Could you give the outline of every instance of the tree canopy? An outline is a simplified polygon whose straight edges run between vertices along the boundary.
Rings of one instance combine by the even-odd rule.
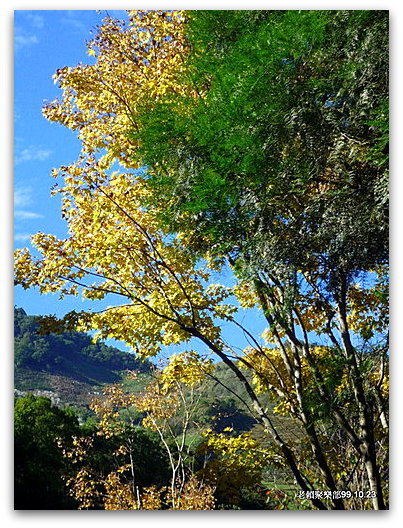
[[[294,265],[299,270],[318,266],[325,280],[339,269],[356,273],[387,261],[387,144],[388,52],[387,11],[331,11],[202,11],[191,15],[187,29],[191,48],[185,71],[178,78],[200,95],[167,92],[153,105],[148,104],[140,118],[141,125],[134,137],[139,140],[142,163],[152,168],[149,177],[162,219],[174,230],[191,231],[196,249],[204,248],[229,255],[258,270]],[[163,198],[166,208],[159,207]]]
[[[79,429],[77,418],[67,410],[57,408],[46,398],[31,395],[16,400],[14,411],[14,452],[15,460],[14,471],[15,493],[14,497],[16,509],[75,509],[75,502],[65,495],[62,475],[66,468],[66,464],[57,445],[57,437],[69,443],[73,434],[77,434]]]

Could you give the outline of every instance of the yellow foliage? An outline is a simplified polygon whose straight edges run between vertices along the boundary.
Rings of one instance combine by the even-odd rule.
[[[162,390],[167,392],[172,387],[179,382],[189,386],[193,386],[201,382],[205,377],[207,373],[211,372],[214,368],[212,360],[206,358],[202,358],[196,351],[187,351],[170,357],[168,365],[163,369],[160,380],[162,384]]]
[[[227,428],[223,433],[215,433],[210,430],[205,431],[205,441],[201,447],[201,451],[215,455],[208,462],[201,473],[208,483],[217,487],[219,493],[226,496],[229,501],[236,500],[242,488],[248,487],[259,482],[262,469],[270,463],[281,464],[281,460],[276,451],[269,448],[262,448],[259,442],[248,433],[242,433],[236,436],[231,435],[231,428]]]
[[[127,484],[123,484],[120,480],[118,472],[109,473],[103,482],[105,490],[105,496],[103,504],[105,510],[131,510],[138,509],[131,486]]]
[[[196,328],[213,342],[218,342],[220,331],[213,318],[219,314],[222,299],[225,294],[217,287],[206,290],[203,283],[208,274],[195,271],[193,258],[175,240],[168,242],[162,233],[158,231],[155,221],[141,206],[141,182],[134,183],[132,175],[122,175],[110,177],[110,182],[92,191],[91,200],[82,197],[77,187],[63,190],[70,195],[73,205],[65,213],[69,221],[70,237],[64,241],[39,233],[33,237],[33,243],[42,255],[39,259],[33,258],[27,249],[16,251],[16,282],[26,288],[38,285],[41,293],[59,292],[63,295],[78,295],[78,287],[85,299],[99,300],[110,294],[126,299],[126,303],[119,306],[112,306],[100,312],[91,312],[76,314],[76,327],[84,331],[93,329],[98,331],[98,338],[123,340],[144,357],[157,354],[162,346],[189,340],[190,336],[188,328]],[[115,181],[112,199],[110,188]],[[137,324],[127,324],[134,320]]]
[[[249,347],[244,350],[246,361],[251,372],[254,385],[258,393],[269,393],[276,404],[272,411],[283,416],[292,415],[299,417],[300,410],[293,375],[289,371],[284,360],[284,354],[277,348],[264,347],[260,350]],[[348,371],[345,365],[344,370],[344,378],[342,368],[338,361],[339,356],[331,347],[321,346],[311,347],[310,353],[326,383],[328,379],[337,392],[342,393],[348,384]],[[300,382],[303,390],[315,383],[314,373],[306,357],[300,357],[301,378]],[[240,366],[245,367],[245,363],[240,361]]]
[[[161,385],[157,380],[146,387],[143,393],[134,397],[134,402],[135,407],[138,411],[143,412],[145,416],[142,421],[142,425],[153,430],[157,430],[159,425],[174,416],[181,402],[176,391],[168,393]]]
[[[368,288],[365,288],[358,284],[356,284],[349,288],[348,297],[349,308],[348,323],[350,328],[355,332],[366,338],[371,338],[374,334],[384,332],[388,329],[389,319],[388,289],[386,285],[376,284]],[[382,281],[382,276],[386,270],[378,270],[378,276]]]
[[[276,328],[276,329],[275,333],[272,327],[268,327],[261,334],[266,343],[271,344],[277,344],[277,338],[283,338],[285,335],[285,331],[282,327]]]
[[[246,281],[239,281],[233,288],[233,292],[236,297],[243,308],[251,308],[259,305],[259,301],[258,296],[252,285]]]
[[[199,481],[195,475],[191,475],[189,479],[185,483],[182,489],[177,494],[173,502],[174,506],[172,509],[177,510],[214,510],[215,503],[214,492],[215,486]]]
[[[146,510],[159,510],[163,509],[164,504],[162,495],[166,492],[166,488],[159,489],[154,486],[144,488],[143,492],[141,496],[141,509]]]
[[[85,464],[77,470],[74,476],[67,478],[66,483],[70,494],[77,501],[79,509],[87,509],[100,508],[106,510],[160,510],[164,509],[187,510],[207,510],[214,509],[215,502],[214,495],[214,487],[198,480],[193,474],[180,486],[172,488],[164,487],[158,488],[154,486],[134,489],[134,483],[129,483],[123,475],[132,468],[130,463],[118,466],[105,476],[94,472],[86,464],[87,458],[93,448],[92,439],[88,438],[75,438],[71,449],[66,449],[60,444],[64,457],[69,459],[76,463]],[[127,455],[127,450],[122,446],[116,451],[115,456]]]
[[[55,186],[52,194],[60,194],[62,201],[62,214],[69,226],[69,237],[59,241],[55,236],[38,233],[31,240],[41,256],[35,259],[27,249],[17,250],[15,259],[16,283],[26,288],[38,286],[41,293],[59,292],[61,296],[81,294],[83,298],[98,301],[110,295],[125,302],[119,306],[114,305],[99,312],[83,312],[75,315],[75,322],[80,331],[97,330],[97,338],[123,340],[142,357],[154,356],[165,346],[190,340],[189,328],[196,328],[215,344],[219,342],[220,330],[214,321],[215,317],[227,317],[234,309],[221,303],[230,292],[218,284],[205,289],[205,283],[209,278],[208,266],[195,270],[195,258],[186,250],[180,238],[168,237],[159,229],[158,221],[143,205],[150,192],[141,174],[133,171],[143,165],[137,154],[137,144],[129,133],[137,127],[136,112],[169,93],[192,94],[191,89],[178,81],[184,66],[183,57],[186,52],[184,29],[186,18],[184,11],[128,11],[129,23],[106,17],[94,38],[87,45],[89,54],[95,58],[94,63],[62,68],[57,71],[55,79],[62,91],[62,98],[45,105],[43,112],[46,118],[78,131],[82,147],[81,154],[75,163],[52,170],[53,177],[64,178],[64,184]],[[114,170],[118,161],[123,170]]]
[[[86,468],[81,468],[75,476],[67,480],[66,484],[69,489],[70,493],[77,501],[79,505],[79,509],[89,509],[94,507],[96,499],[98,499],[100,495],[98,488],[98,482],[94,478],[90,471]]]
[[[54,79],[63,91],[62,101],[56,100],[46,105],[43,110],[45,117],[79,132],[83,155],[87,156],[105,149],[106,153],[101,158],[106,165],[116,158],[126,167],[135,168],[141,166],[135,155],[136,151],[136,142],[130,139],[130,132],[137,127],[136,114],[138,108],[146,106],[166,94],[188,92],[188,88],[178,83],[178,76],[184,69],[183,56],[186,51],[184,36],[185,13],[181,11],[129,11],[129,24],[107,16],[96,35],[87,45],[89,55],[95,58],[94,64],[80,64],[74,68],[66,67],[58,69]]]
[[[296,324],[303,325],[306,332],[314,331],[319,335],[325,332],[326,326],[328,319],[328,308],[321,298],[313,291],[305,292],[304,295],[299,294],[296,300],[296,306],[299,315],[299,319],[295,319]]]

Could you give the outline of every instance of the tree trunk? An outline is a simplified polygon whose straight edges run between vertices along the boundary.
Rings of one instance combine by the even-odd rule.
[[[347,290],[345,277],[343,277],[341,282],[340,295],[338,302],[338,311],[340,326],[340,331],[346,357],[350,365],[350,377],[358,409],[361,432],[361,436],[360,451],[363,457],[370,489],[373,494],[372,501],[374,510],[386,509],[383,497],[383,493],[378,465],[377,466],[375,443],[373,432],[373,425],[372,412],[366,399],[360,372],[357,361],[356,352],[351,342],[347,321],[346,300],[346,296]]]

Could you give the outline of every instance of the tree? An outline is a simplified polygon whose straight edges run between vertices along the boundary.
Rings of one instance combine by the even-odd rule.
[[[69,465],[63,458],[56,442],[61,439],[69,445],[72,436],[78,434],[79,428],[77,418],[67,410],[57,408],[47,398],[30,395],[15,400],[14,419],[14,450],[15,462],[14,471],[15,487],[14,491],[15,503],[15,509],[76,509],[76,503],[66,495],[62,476],[69,472]]]
[[[303,400],[307,398],[301,384],[301,357],[306,356],[315,372],[321,398],[340,421],[339,411],[335,410],[334,395],[324,392],[320,368],[309,349],[309,329],[328,336],[334,349],[332,353],[347,360],[361,425],[362,450],[367,451],[366,440],[370,438],[366,462],[373,493],[378,495],[373,505],[384,507],[374,448],[372,404],[373,395],[366,396],[359,364],[362,358],[352,344],[350,334],[357,333],[366,341],[374,335],[373,327],[386,320],[384,312],[375,322],[369,314],[369,297],[385,295],[376,287],[362,292],[353,282],[377,268],[381,284],[387,257],[387,115],[388,79],[387,12],[196,12],[189,21],[191,52],[183,78],[193,86],[200,97],[166,96],[140,119],[143,125],[134,137],[139,140],[144,163],[151,167],[149,184],[157,190],[161,220],[172,229],[186,231],[188,245],[201,255],[211,252],[219,257],[226,256],[250,292],[249,297],[256,295],[270,326],[271,339],[283,352],[282,364],[287,369],[299,401],[298,408],[328,487],[333,490],[334,483],[312,426],[306,426],[312,420]],[[347,313],[347,303],[352,312],[357,294],[367,298],[361,329]],[[372,352],[383,364],[384,342],[372,346]],[[290,353],[280,341],[281,336],[288,340]],[[255,372],[256,362],[248,365]]]
[[[213,509],[214,504],[213,487],[198,479],[193,469],[192,443],[189,438],[193,415],[200,397],[200,391],[193,386],[200,381],[200,374],[194,367],[183,371],[183,383],[173,377],[172,369],[167,368],[163,374],[158,374],[154,382],[139,394],[125,392],[121,385],[110,386],[105,390],[104,397],[93,401],[91,407],[95,411],[98,422],[95,434],[82,438],[75,438],[73,448],[63,450],[65,458],[72,459],[76,466],[76,471],[67,483],[71,493],[78,502],[80,508],[115,509]],[[97,463],[99,448],[99,436],[109,445],[109,454],[114,453],[106,464]],[[169,364],[177,370],[183,358],[177,358]],[[188,385],[190,390],[185,394],[183,385]],[[198,361],[195,354],[191,356],[194,364]]]
[[[41,255],[35,258],[27,249],[16,252],[16,282],[25,288],[38,286],[40,291],[83,296],[89,299],[125,299],[103,310],[66,314],[62,324],[84,330],[97,329],[100,337],[123,339],[143,358],[158,354],[163,346],[197,339],[233,371],[245,388],[249,406],[316,509],[345,508],[349,503],[338,492],[363,469],[365,489],[373,501],[363,501],[362,507],[384,508],[387,410],[385,391],[387,365],[386,316],[386,208],[385,121],[387,54],[385,12],[321,12],[311,11],[201,12],[129,11],[129,25],[107,18],[87,47],[96,64],[59,69],[56,78],[63,92],[63,100],[45,105],[44,116],[78,131],[83,150],[78,161],[55,172],[65,183],[53,191],[62,195],[62,209],[71,233],[65,241],[39,233],[32,240]],[[257,393],[261,390],[280,400],[279,411],[290,415],[301,426],[302,440],[295,446],[283,438]],[[241,306],[259,308],[268,323],[264,344],[243,326],[230,296],[235,294]],[[242,329],[252,345],[242,355],[228,347],[221,335],[220,320]],[[356,457],[349,462],[347,480],[336,471],[344,453],[335,453],[334,439],[343,437]],[[233,288],[211,283],[211,274],[226,264],[233,270],[237,282]],[[317,488],[330,491],[330,499],[310,493]],[[306,473],[306,445],[309,453],[310,472]],[[125,170],[112,171],[117,160]]]
[[[65,486],[65,492],[75,499],[78,509],[122,510],[131,509],[142,509],[142,496],[148,496],[148,490],[164,489],[169,481],[169,464],[163,448],[156,434],[151,433],[140,426],[131,426],[122,419],[117,427],[117,419],[114,430],[105,426],[105,422],[98,424],[94,427],[71,439],[69,444],[59,441],[60,454],[70,463],[70,471],[64,474]]]
[[[152,185],[158,188],[158,200],[164,200],[164,208],[159,206],[160,215],[172,229],[191,231],[195,247],[228,254],[236,261],[241,256],[249,267],[287,267],[291,261],[298,269],[320,265],[325,280],[342,266],[347,272],[365,269],[387,259],[387,143],[388,49],[387,12],[377,11],[284,11],[210,11],[192,13],[187,29],[192,51],[179,80],[189,83],[200,96],[196,97],[173,93],[161,98],[139,118],[142,126],[133,136],[138,140],[143,163],[154,169],[149,172]]]
[[[205,454],[207,461],[201,472],[205,480],[215,486],[219,503],[223,506],[240,506],[246,490],[250,490],[260,483],[262,471],[269,464],[277,464],[281,459],[273,449],[264,449],[254,437],[248,432],[234,434],[232,428],[225,428],[221,434],[206,429],[204,441],[199,447],[199,452]],[[262,507],[250,509],[266,509]]]

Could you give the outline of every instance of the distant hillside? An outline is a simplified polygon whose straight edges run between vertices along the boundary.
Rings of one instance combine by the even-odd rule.
[[[72,398],[77,390],[81,396],[83,391],[88,395],[92,387],[107,383],[113,383],[121,380],[122,373],[127,370],[135,370],[139,372],[146,373],[150,371],[151,363],[138,360],[130,354],[101,342],[93,343],[90,336],[81,332],[67,332],[59,334],[42,335],[38,333],[39,327],[38,317],[29,315],[21,308],[16,308],[14,312],[14,336],[15,388],[23,391],[34,390],[53,390],[57,388],[67,395],[71,392]]]
[[[104,385],[123,381],[124,391],[141,392],[151,379],[152,364],[146,361],[142,362],[128,353],[100,342],[94,344],[87,334],[80,332],[44,335],[38,333],[39,327],[38,316],[28,316],[22,308],[16,308],[14,314],[15,338],[15,387],[17,396],[29,392],[48,397],[57,405],[72,405],[80,409],[85,413],[91,400],[101,392]],[[255,430],[256,422],[247,406],[243,402],[249,401],[245,389],[230,369],[222,363],[218,363],[212,377],[206,380],[202,399],[194,419],[197,423],[207,425],[220,432],[226,427],[232,427],[238,431]],[[295,436],[295,425],[288,419],[272,415],[272,419],[280,429],[286,438],[291,434]],[[137,380],[129,380],[124,375],[126,370],[134,370],[138,372]],[[269,409],[273,406],[267,398],[262,397]]]

